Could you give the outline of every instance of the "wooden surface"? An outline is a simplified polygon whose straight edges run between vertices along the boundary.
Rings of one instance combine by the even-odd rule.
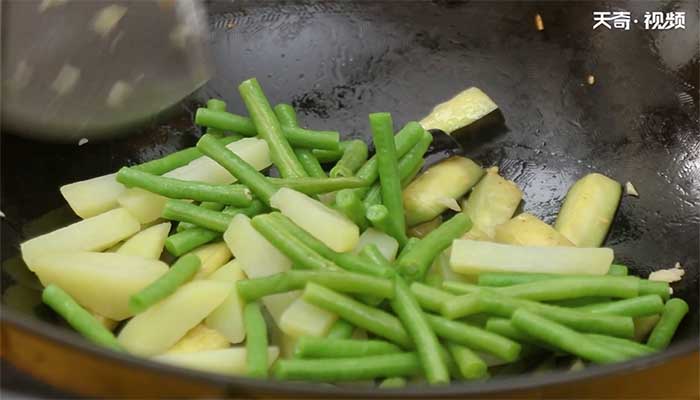
[[[60,344],[18,328],[3,323],[1,335],[2,341],[0,355],[18,369],[63,391],[91,397],[126,397],[155,398],[159,397],[214,398],[223,397],[225,393],[202,383],[177,379],[153,371],[132,368],[120,362],[105,362],[94,355],[77,351],[68,352]],[[700,355],[696,352],[662,365],[640,371],[633,371],[620,375],[520,392],[487,396],[491,398],[566,399],[700,399]],[[242,398],[269,397],[262,393],[242,393],[237,393]]]

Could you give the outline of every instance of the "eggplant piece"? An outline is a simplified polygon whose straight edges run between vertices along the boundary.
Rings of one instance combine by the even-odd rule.
[[[474,188],[469,197],[463,202],[462,211],[470,217],[473,223],[473,228],[486,234],[488,237],[493,238],[495,233],[495,227],[509,220],[515,212],[522,198],[522,192],[514,182],[505,179],[499,175],[497,167],[492,167],[487,170],[486,174]]]
[[[621,199],[622,189],[620,183],[598,173],[591,173],[577,181],[569,190],[556,220],[555,229],[566,237],[578,247],[598,247],[602,245],[608,232]]]
[[[449,208],[459,210],[459,206],[456,200],[468,192],[483,176],[484,170],[471,160],[464,157],[452,157],[433,166],[419,176],[407,186],[403,192],[403,199],[407,222],[408,226],[413,226],[433,219]]]
[[[500,225],[495,228],[495,240],[500,243],[527,246],[575,246],[566,237],[544,222],[532,214],[523,213]]]
[[[479,88],[471,87],[461,92],[449,100],[434,107],[430,114],[421,120],[420,124],[427,130],[439,130],[454,136],[468,135],[472,133],[486,129],[493,126],[502,126],[505,120],[502,113],[495,102]]]

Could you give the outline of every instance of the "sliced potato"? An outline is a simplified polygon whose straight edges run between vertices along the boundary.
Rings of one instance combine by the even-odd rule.
[[[163,176],[185,180],[197,181],[214,184],[231,184],[237,179],[217,163],[208,157],[201,157],[186,165],[164,174]],[[118,199],[119,204],[130,211],[143,223],[148,223],[160,217],[167,198],[138,188],[129,188]],[[257,169],[261,170],[271,165],[268,146],[264,140],[253,138],[245,138],[228,144],[226,147]]]
[[[72,296],[78,303],[91,310],[106,317],[116,320],[122,320],[132,315],[128,303],[130,297],[157,279],[168,271],[168,266],[161,261],[114,253],[80,252],[73,253],[62,253],[46,254],[35,259],[35,272],[44,286],[55,284]]]
[[[435,259],[428,273],[430,275],[434,275],[438,276],[440,281],[458,281],[470,283],[474,281],[469,276],[457,273],[453,271],[449,263],[451,248],[448,248],[437,257]]]
[[[389,235],[373,228],[368,228],[360,235],[358,243],[352,253],[359,254],[367,244],[375,244],[387,260],[392,261],[394,260],[398,252],[399,245],[396,239]]]
[[[224,241],[218,241],[218,242],[207,244],[199,247],[191,252],[200,258],[201,265],[199,270],[193,279],[205,279],[231,259],[232,255],[228,247]]]
[[[270,199],[271,206],[278,209],[286,216],[335,251],[340,252],[347,252],[353,250],[359,242],[359,227],[341,213],[306,195],[288,188],[281,188]]]
[[[553,228],[532,214],[523,213],[500,225],[496,226],[494,238],[496,242],[507,244],[530,246],[573,246],[573,243]]]
[[[60,192],[71,208],[75,213],[82,218],[88,218],[110,210],[118,206],[117,198],[127,189],[122,184],[116,181],[116,173],[110,174],[98,177],[65,185],[60,188]]]
[[[184,335],[177,343],[167,350],[165,354],[185,353],[189,353],[213,350],[229,348],[230,344],[226,338],[217,331],[202,324],[198,324]]]
[[[153,358],[154,361],[166,363],[192,369],[232,376],[241,375],[245,375],[247,370],[246,351],[245,347],[231,347],[233,348],[187,353],[164,354]],[[279,348],[272,346],[268,348],[268,364],[272,365],[279,355]]]
[[[80,221],[65,227],[29,240],[21,244],[22,257],[30,270],[34,270],[34,259],[44,254],[63,252],[100,251],[108,248],[139,231],[141,225],[128,211],[120,208]]]
[[[472,87],[461,92],[447,101],[439,104],[433,108],[429,115],[422,119],[420,123],[426,130],[435,129],[439,129],[449,134],[474,123],[484,118],[498,110],[498,106],[491,98],[478,88]]]
[[[207,279],[218,281],[225,282],[230,284],[230,293],[224,302],[220,305],[206,318],[205,323],[208,327],[214,329],[226,338],[229,342],[234,344],[242,342],[245,338],[245,328],[243,322],[243,312],[244,302],[238,294],[235,283],[240,280],[245,279],[245,275],[238,260],[232,260],[211,274]]]
[[[335,314],[308,303],[301,298],[297,298],[285,311],[280,318],[280,329],[286,334],[293,337],[308,336],[321,337],[326,335],[331,326],[338,318]]]
[[[484,232],[478,228],[473,226],[471,226],[473,227],[460,238],[463,239],[472,240],[487,241],[491,241],[494,240],[490,237]]]
[[[150,356],[163,353],[177,342],[191,329],[198,324],[226,299],[230,291],[230,285],[223,282],[204,280],[196,280],[183,285],[173,294],[130,320],[119,333],[118,340],[123,347],[131,353],[143,356]]]
[[[239,213],[233,219],[223,236],[224,240],[235,257],[248,278],[264,277],[289,270],[293,263],[266,239],[252,226],[248,217]],[[281,316],[284,311],[300,293],[297,291],[263,297],[262,302],[278,325]]]
[[[450,265],[455,272],[466,274],[476,274],[484,272],[507,272],[540,273],[601,275],[606,274],[614,257],[613,250],[608,248],[545,247],[535,246],[516,246],[482,241],[464,240],[455,240],[452,245],[452,249],[450,257]]]
[[[127,240],[115,251],[120,254],[133,255],[151,259],[159,259],[163,250],[165,241],[167,238],[171,228],[171,222],[165,222],[148,228],[138,233]]]
[[[454,203],[457,208],[456,200],[460,198],[465,194],[480,180],[484,173],[481,167],[468,158],[456,156],[443,161],[431,167],[415,179],[404,189],[402,194],[406,217],[407,226],[413,226],[433,219],[446,210],[450,202]]]
[[[495,227],[509,220],[515,212],[522,198],[522,192],[514,182],[502,178],[498,173],[498,168],[494,167],[488,169],[485,175],[481,180],[474,188],[469,196],[463,203],[463,212],[473,221],[473,226],[493,238],[495,231]]]

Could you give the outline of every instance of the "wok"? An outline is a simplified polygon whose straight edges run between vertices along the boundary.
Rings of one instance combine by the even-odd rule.
[[[683,280],[672,285],[676,296],[683,298],[692,306],[669,349],[661,353],[624,363],[586,368],[582,371],[495,378],[484,382],[457,383],[446,387],[414,387],[387,392],[361,386],[336,387],[230,378],[174,368],[98,349],[65,328],[58,318],[38,303],[37,283],[28,271],[4,262],[2,279],[5,356],[40,379],[74,390],[87,387],[90,394],[182,395],[193,394],[360,396],[394,395],[399,397],[483,395],[569,382],[651,367],[698,349],[698,276],[700,204],[700,134],[698,128],[698,11],[696,2],[408,2],[296,4],[210,2],[211,45],[217,72],[208,85],[163,120],[129,137],[81,146],[38,143],[7,134],[2,135],[2,256],[7,262],[17,255],[20,241],[76,219],[65,206],[58,191],[59,185],[115,171],[122,165],[145,161],[194,144],[201,131],[191,123],[194,105],[213,95],[225,99],[234,112],[245,112],[236,90],[237,82],[252,76],[258,77],[272,102],[292,102],[306,127],[339,129],[345,138],[368,139],[368,112],[391,111],[397,126],[426,115],[433,106],[469,86],[479,86],[499,104],[506,120],[504,127],[479,132],[461,141],[466,155],[486,165],[499,165],[504,176],[517,182],[524,192],[524,209],[552,223],[569,185],[588,172],[597,171],[637,187],[639,198],[624,196],[606,244],[615,249],[616,259],[641,277],[679,261],[687,271]],[[641,21],[644,11],[686,10],[686,30],[652,31],[633,23],[630,30],[592,29],[592,11],[626,10]],[[80,368],[79,383],[70,368],[62,373],[56,359]],[[537,13],[543,17],[544,31],[536,31],[533,19]],[[595,84],[587,83],[588,75],[594,76]]]

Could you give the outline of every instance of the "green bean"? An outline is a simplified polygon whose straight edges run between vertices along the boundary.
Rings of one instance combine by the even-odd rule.
[[[315,178],[311,177],[293,178],[273,178],[271,177],[267,180],[279,187],[287,187],[309,195],[325,193],[346,189],[362,187],[366,186],[366,182],[358,178],[353,177],[327,178]]]
[[[597,276],[591,276],[584,279],[579,277],[567,277],[526,283],[495,289],[496,292],[513,297],[539,301],[549,301],[591,296],[606,296],[620,298],[629,298],[638,296],[638,279],[631,277]]]
[[[176,199],[189,199],[201,201],[210,201],[239,206],[246,206],[251,204],[252,200],[252,195],[247,187],[240,185],[214,185],[193,181],[187,181],[149,174],[130,168],[124,167],[119,170],[116,180],[128,187],[138,187],[153,193]]]
[[[313,270],[339,270],[339,267],[333,262],[325,258],[307,246],[298,238],[281,228],[279,223],[272,217],[268,214],[255,216],[251,221],[252,226],[279,250],[292,260],[296,266]]]
[[[310,337],[308,336],[299,337],[295,350],[295,356],[301,358],[338,358],[361,357],[386,354],[400,353],[401,349],[397,346],[389,342],[378,340],[335,339]]]
[[[406,386],[406,379],[402,377],[391,377],[383,380],[378,386],[379,389],[393,389],[402,388]]]
[[[278,169],[282,177],[287,178],[293,178],[307,176],[305,171],[293,152],[292,148],[283,133],[280,125],[261,87],[256,79],[252,78],[243,82],[239,86],[239,92],[247,108],[260,137],[266,141],[270,150],[270,156],[273,163]]]
[[[159,159],[153,160],[131,167],[140,171],[156,175],[161,175],[188,164],[192,161],[203,156],[203,154],[195,147],[191,147],[170,154]],[[217,140],[224,146],[237,140],[240,138],[233,136],[226,136]]]
[[[223,213],[205,209],[187,202],[179,200],[168,200],[165,205],[161,216],[166,219],[192,223],[201,227],[209,229],[221,233],[225,232],[233,217]]]
[[[427,235],[410,250],[403,255],[398,263],[398,269],[401,274],[411,280],[418,281],[422,280],[426,272],[436,257],[453,243],[451,242],[460,237],[470,229],[472,225],[470,218],[465,213],[457,213],[457,214],[434,230]]]
[[[140,291],[130,297],[129,302],[129,308],[136,314],[141,313],[156,303],[172,294],[198,272],[201,266],[201,261],[195,254],[188,254],[178,259],[166,273]]]
[[[475,293],[480,291],[482,289],[478,286],[470,283],[450,280],[447,280],[442,282],[442,288],[446,291],[458,295]]]
[[[290,127],[282,127],[283,136],[285,137],[289,144],[297,148],[316,149],[328,150],[332,151],[340,148],[339,132],[335,131],[322,131],[310,130],[298,127]]]
[[[337,192],[336,194],[334,207],[360,227],[361,231],[367,228],[368,222],[365,216],[365,209],[360,198],[358,196],[356,192],[350,189],[344,189]]]
[[[689,310],[689,306],[684,300],[677,298],[673,298],[666,302],[660,319],[652,331],[648,339],[646,345],[658,350],[663,350],[668,346],[676,331],[680,323]]]
[[[382,201],[388,212],[387,223],[385,227],[388,231],[384,232],[398,239],[400,245],[404,245],[407,239],[406,232],[406,226],[400,180],[398,169],[398,157],[393,137],[393,122],[389,113],[372,113],[369,117],[377,160],[379,176],[381,184]]]
[[[638,283],[639,285],[639,295],[642,296],[642,295],[655,294],[661,297],[665,301],[669,300],[670,294],[670,288],[667,282],[656,281],[652,281],[645,279],[639,279]]]
[[[467,347],[452,343],[448,343],[447,346],[460,371],[461,375],[466,379],[478,379],[486,377],[488,374],[488,368],[486,363],[475,353]]]
[[[563,307],[571,307],[578,308],[598,304],[610,302],[613,300],[609,297],[590,296],[588,297],[583,297],[568,299],[546,302],[549,304],[558,306]]]
[[[378,246],[374,243],[369,243],[363,247],[359,254],[366,259],[373,263],[373,264],[381,266],[384,269],[389,269],[393,268],[391,264],[381,251]]]
[[[334,167],[330,170],[329,177],[348,177],[353,176],[356,171],[367,161],[368,153],[367,145],[362,140],[350,140],[344,149],[343,154]]]
[[[423,309],[431,311],[439,312],[443,303],[444,303],[456,297],[448,293],[430,286],[417,282],[413,282],[410,287],[413,294]]]
[[[390,213],[387,207],[381,204],[377,204],[367,208],[365,216],[374,227],[379,230],[392,236],[391,230],[392,232]]]
[[[54,284],[50,284],[42,291],[42,301],[50,307],[68,322],[68,324],[87,339],[96,344],[118,351],[123,351],[122,347],[112,333],[95,319],[91,313],[84,309],[69,295],[60,288]]]
[[[513,298],[491,291],[482,290],[478,293],[474,293],[457,297],[443,304],[441,311],[443,315],[449,318],[454,318],[482,312],[486,312],[490,314],[509,318],[516,309],[523,308],[535,313],[546,316],[555,321],[577,330],[584,332],[598,333],[624,337],[632,337],[634,330],[634,325],[631,317],[588,313],[561,307],[553,306],[532,301]],[[459,307],[464,304],[463,308],[470,312],[465,314]]]
[[[350,339],[352,336],[354,330],[354,326],[348,322],[342,319],[338,319],[330,328],[325,338],[332,339]]]
[[[628,270],[627,266],[619,264],[611,264],[608,271],[607,275],[616,276],[627,276],[628,274]]]
[[[349,145],[349,141],[340,141],[338,150],[311,149],[312,154],[319,162],[324,163],[336,162],[341,158],[344,152],[345,148]]]
[[[311,282],[308,282],[302,296],[305,301],[332,312],[356,326],[392,341],[405,348],[411,348],[414,344],[399,320],[394,316],[386,312],[366,305],[358,301],[329,289]]]
[[[440,345],[423,312],[404,281],[399,275],[394,278],[394,297],[391,301],[391,306],[408,332],[416,347],[425,374],[427,379],[430,384],[440,384],[449,383],[450,378],[448,370],[439,353],[440,349]]]
[[[206,108],[210,110],[217,111],[226,111],[228,105],[224,101],[217,99],[211,99],[207,101]],[[219,129],[211,127],[206,128],[206,133],[221,137],[224,132]]]
[[[588,360],[598,363],[609,363],[623,361],[628,358],[621,353],[609,348],[602,347],[584,335],[576,331],[558,323],[523,309],[518,309],[513,314],[511,319],[514,326],[528,335],[552,346],[558,348],[582,358]]]
[[[205,228],[195,227],[179,232],[168,237],[165,242],[165,246],[169,253],[176,257],[178,257],[202,245],[210,242],[221,236],[221,232],[213,231]]]
[[[392,354],[352,358],[322,359],[281,359],[276,362],[273,368],[275,378],[283,380],[297,380],[327,382],[352,381],[374,379],[383,377],[412,376],[421,373],[421,366],[420,361],[416,353],[398,353]]]
[[[198,206],[206,209],[216,211],[220,211],[224,209],[225,205],[220,203],[214,202],[201,202]],[[185,230],[197,227],[197,225],[186,222],[182,222],[177,225],[176,232],[181,232]]]
[[[250,118],[226,112],[223,110],[213,110],[209,108],[198,108],[195,115],[195,124],[201,126],[205,126],[209,128],[214,128],[223,131],[232,131],[248,137],[256,136],[258,133],[256,128],[253,122]]]
[[[251,377],[260,378],[268,377],[268,336],[266,323],[261,310],[260,304],[256,302],[245,304],[243,312],[243,319],[246,335],[245,348],[246,346],[247,371],[247,375]]]
[[[654,353],[656,349],[636,342],[631,340],[603,335],[593,334],[586,334],[585,336],[604,347],[609,347],[621,353],[630,358],[640,357]]]
[[[295,154],[299,161],[302,165],[308,176],[318,178],[328,178],[320,163],[311,150],[302,148],[294,149]]]
[[[637,317],[646,316],[660,313],[664,307],[663,300],[657,295],[646,295],[633,298],[611,302],[602,303],[576,308],[576,310],[580,311],[603,314],[622,315],[622,316]]]
[[[399,175],[401,182],[401,187],[405,188],[415,176],[425,163],[423,157],[432,141],[432,135],[425,131],[418,142],[407,152],[399,159],[398,164]],[[381,203],[381,185],[377,181],[366,194],[363,202],[366,208],[372,205]]]
[[[486,352],[509,362],[516,360],[520,354],[521,346],[517,343],[507,338],[484,329],[469,325],[465,323],[450,320],[431,314],[425,314],[430,325],[437,335],[451,342],[463,345],[475,350]]]
[[[510,286],[520,284],[553,279],[564,276],[565,275],[561,275],[542,273],[528,273],[506,272],[486,272],[478,275],[478,286],[501,287]]]
[[[399,262],[404,256],[410,252],[413,247],[417,245],[420,241],[420,239],[415,237],[411,237],[413,238],[409,238],[404,246],[400,251],[396,259],[396,262]]]
[[[338,253],[334,251],[285,216],[278,212],[274,212],[269,214],[279,222],[289,234],[297,238],[307,246],[324,257],[334,262],[341,267],[348,271],[367,274],[382,277],[391,277],[395,274],[393,268],[387,268],[381,265],[370,263],[360,257],[354,255],[349,253]]]
[[[418,122],[408,122],[394,137],[394,143],[396,150],[397,157],[401,157],[414,147],[424,134],[426,132]],[[378,161],[376,153],[355,173],[356,177],[366,180],[371,185],[379,178]],[[370,188],[364,188],[362,189],[357,189],[360,197],[364,197]]]
[[[500,335],[521,343],[532,345],[542,346],[542,342],[535,339],[514,327],[510,319],[506,318],[489,318],[485,326],[486,330]]]
[[[280,103],[275,106],[273,110],[279,122],[282,127],[299,127],[297,116],[294,109],[291,105],[284,103]]]
[[[237,281],[238,294],[247,301],[252,301],[269,295],[301,289],[310,281],[336,291],[347,293],[374,295],[383,298],[394,298],[394,291],[392,282],[386,279],[350,272],[292,270],[263,277]]]
[[[268,205],[270,197],[278,190],[278,187],[268,181],[265,176],[234,153],[222,145],[212,136],[205,135],[197,142],[197,148],[205,154],[217,162],[239,180],[243,184],[250,188],[254,195]]]

